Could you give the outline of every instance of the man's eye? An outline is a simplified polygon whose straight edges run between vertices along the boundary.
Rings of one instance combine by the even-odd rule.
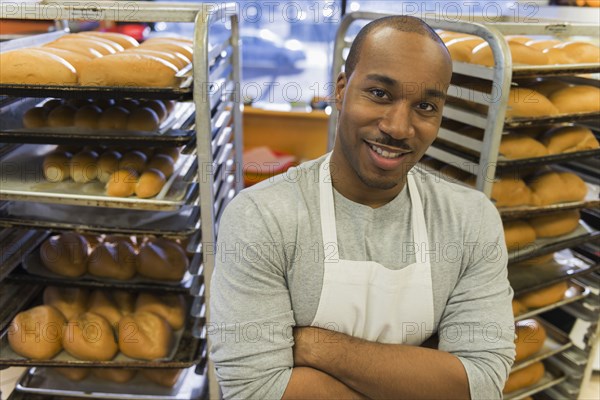
[[[433,111],[435,110],[435,106],[430,103],[422,102],[423,103],[419,103],[418,108],[425,111]]]
[[[384,90],[378,89],[372,89],[371,92],[373,95],[379,98],[382,98],[386,96],[386,94]]]

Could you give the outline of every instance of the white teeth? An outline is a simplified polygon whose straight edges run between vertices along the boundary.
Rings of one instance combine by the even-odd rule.
[[[403,153],[396,153],[390,152],[374,145],[370,144],[370,147],[376,152],[383,157],[391,159],[400,157]]]

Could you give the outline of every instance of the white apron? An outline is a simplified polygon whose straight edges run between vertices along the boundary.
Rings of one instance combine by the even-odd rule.
[[[389,269],[378,263],[370,261],[339,260],[333,193],[329,170],[330,153],[320,167],[319,178],[321,223],[325,253],[323,286],[317,311],[312,326],[333,330],[373,342],[419,345],[432,334],[434,320],[431,269],[428,255],[424,248],[429,245],[422,203],[412,175],[408,174],[408,187],[412,210],[413,240],[415,244],[416,262],[399,270]],[[399,244],[404,238],[398,238]]]

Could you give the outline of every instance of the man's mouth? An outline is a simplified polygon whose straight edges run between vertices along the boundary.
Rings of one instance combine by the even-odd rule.
[[[410,150],[394,148],[386,146],[380,145],[380,144],[365,140],[365,141],[370,148],[377,153],[382,157],[388,159],[393,159],[398,158],[402,156],[411,152]]]

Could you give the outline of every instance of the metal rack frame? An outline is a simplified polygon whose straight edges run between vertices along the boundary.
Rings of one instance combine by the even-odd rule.
[[[183,22],[194,23],[193,85],[192,91],[195,108],[195,150],[198,164],[197,177],[200,189],[197,205],[200,209],[201,223],[197,237],[201,243],[203,264],[198,269],[203,275],[203,279],[195,279],[191,289],[199,291],[195,295],[207,305],[210,295],[209,288],[199,282],[209,282],[214,268],[214,253],[208,250],[213,248],[216,241],[216,231],[222,210],[230,199],[242,189],[243,181],[239,179],[231,180],[242,158],[242,121],[240,89],[241,74],[240,69],[238,8],[234,3],[204,3],[200,4],[186,3],[118,2],[87,2],[46,0],[35,4],[0,3],[0,18],[40,20],[51,19],[63,21],[80,19],[95,20],[154,22]],[[231,21],[231,36],[224,42],[209,46],[209,28],[212,24]],[[218,396],[219,389],[213,376],[212,368],[208,368],[208,374],[211,397]],[[18,39],[18,47],[37,44],[34,36]],[[210,64],[224,53],[226,58],[215,68]],[[218,152],[216,146],[223,147],[223,136],[230,142],[227,153],[222,147]],[[3,43],[3,51],[10,49],[14,44]],[[208,310],[205,306],[206,321],[209,317]],[[56,32],[58,37],[65,32]],[[193,309],[199,305],[194,302]],[[216,204],[217,195],[220,203]],[[214,174],[219,169],[219,175]]]

